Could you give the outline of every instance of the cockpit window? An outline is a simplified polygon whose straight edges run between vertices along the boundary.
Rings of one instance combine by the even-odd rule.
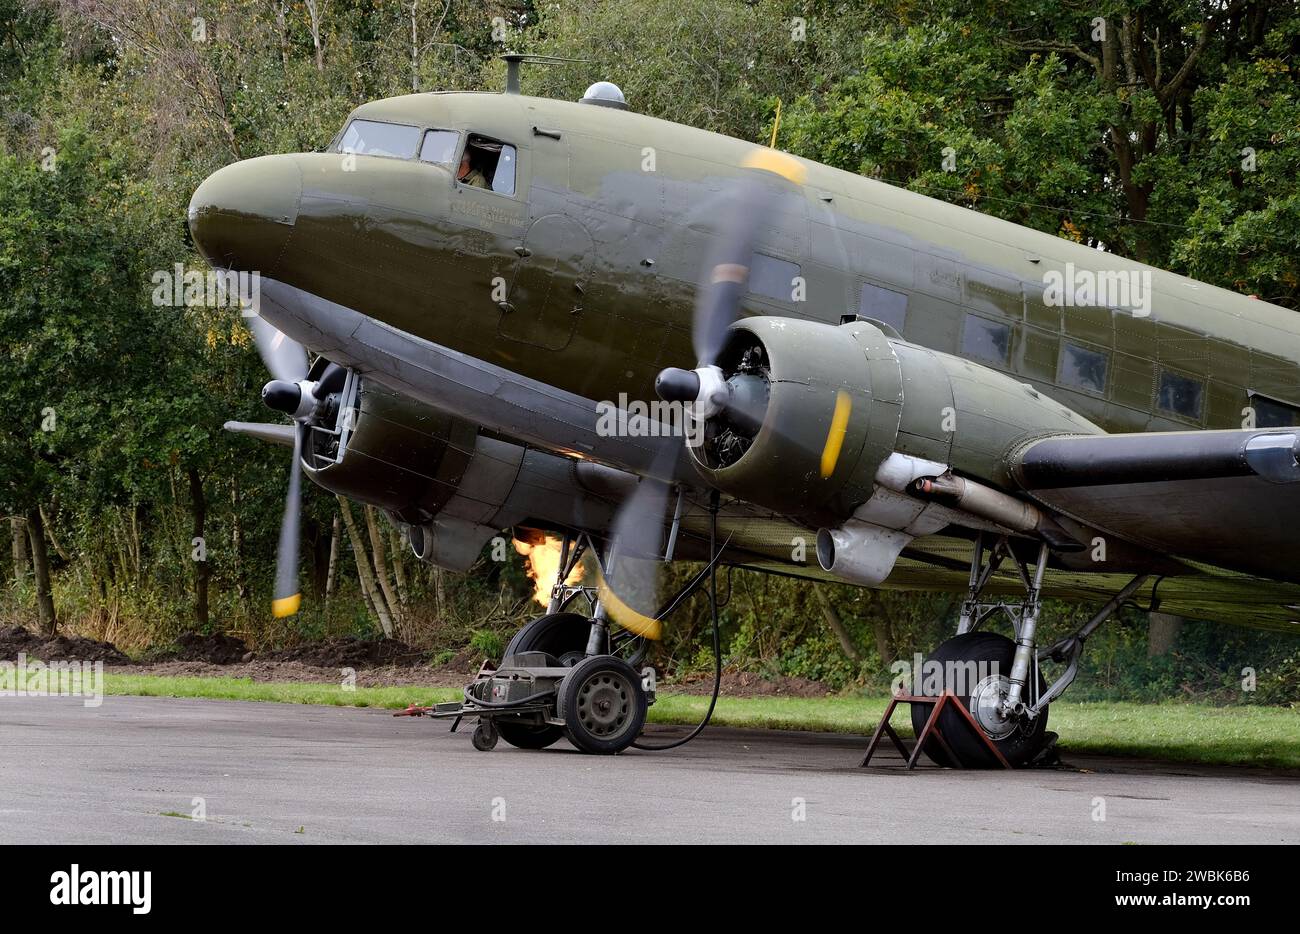
[[[493,190],[506,195],[513,195],[515,191],[516,157],[516,150],[514,146],[503,143],[493,180]]]
[[[420,130],[416,127],[359,119],[355,119],[348,126],[339,145],[339,152],[409,159],[414,156],[420,141]]]
[[[424,138],[420,151],[420,161],[448,165],[455,163],[455,155],[459,136],[458,132],[447,130],[430,130],[425,133]]]
[[[457,181],[466,186],[488,189],[504,195],[513,195],[516,187],[516,150],[514,146],[477,135],[470,135],[457,171]]]

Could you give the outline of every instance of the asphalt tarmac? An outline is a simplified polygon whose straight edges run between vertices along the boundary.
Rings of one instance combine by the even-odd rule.
[[[172,698],[106,697],[99,708],[87,708],[75,697],[0,697],[0,843],[472,843],[511,842],[692,844],[722,842],[803,843],[1300,843],[1300,778],[1293,773],[1189,766],[1066,754],[1064,767],[1004,773],[925,769],[904,773],[894,752],[866,769],[856,768],[867,738],[847,735],[713,728],[685,748],[661,753],[630,751],[618,757],[581,756],[563,742],[542,753],[516,750],[503,743],[487,754],[472,749],[468,732],[449,733],[446,721],[392,717],[389,711]],[[686,729],[656,727],[652,738],[661,741]]]

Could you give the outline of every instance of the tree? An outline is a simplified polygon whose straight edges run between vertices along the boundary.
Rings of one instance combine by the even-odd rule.
[[[140,319],[133,307],[140,294],[140,255],[119,235],[125,209],[120,175],[99,161],[81,128],[72,128],[39,155],[0,156],[0,401],[13,416],[13,428],[0,436],[0,503],[8,513],[26,516],[42,625],[51,632],[56,625],[41,509],[69,473],[82,473],[103,441],[103,425],[112,419],[114,372],[134,356],[132,324]]]
[[[1292,184],[1296,162],[1296,74],[1287,63],[1300,37],[1300,16],[1293,6],[1235,0],[1225,3],[1104,4],[1095,10],[1034,0],[946,6],[872,30],[863,39],[860,70],[804,95],[786,108],[784,139],[794,152],[1068,238],[1294,305],[1297,296],[1296,241],[1300,236]]]

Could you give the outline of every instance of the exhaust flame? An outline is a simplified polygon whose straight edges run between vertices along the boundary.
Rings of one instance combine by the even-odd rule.
[[[543,607],[549,604],[553,585],[560,568],[562,549],[562,541],[557,536],[545,535],[540,541],[533,543],[514,538],[514,547],[519,554],[525,557],[526,572],[533,581],[535,589],[534,600]],[[580,582],[583,575],[583,569],[580,562],[567,577],[566,584],[574,585]]]

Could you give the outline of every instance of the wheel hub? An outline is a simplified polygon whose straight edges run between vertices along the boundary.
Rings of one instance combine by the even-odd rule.
[[[558,656],[558,661],[561,666],[571,668],[586,657],[585,646],[583,650],[574,650],[566,652]]]
[[[578,693],[577,708],[579,720],[591,734],[601,737],[618,736],[627,726],[632,706],[631,688],[623,679],[612,674],[603,672],[592,676],[583,684]]]
[[[969,707],[971,713],[984,731],[991,739],[998,740],[1005,738],[1014,732],[1018,725],[1017,721],[1004,712],[1003,703],[1009,691],[1009,679],[1001,675],[989,675],[980,681],[970,694]]]

